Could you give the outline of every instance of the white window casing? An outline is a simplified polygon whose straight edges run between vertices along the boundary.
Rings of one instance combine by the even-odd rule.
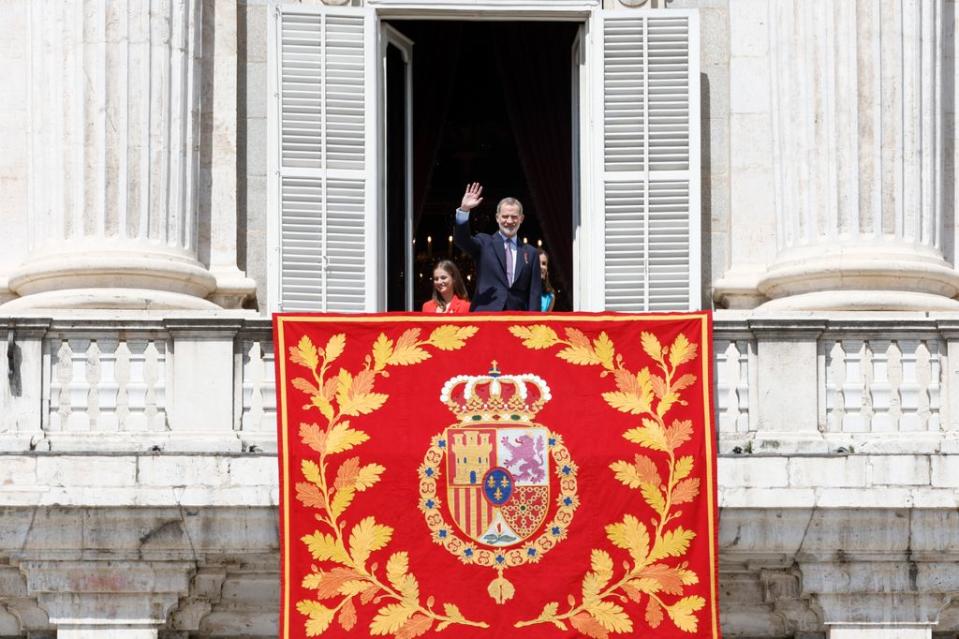
[[[579,66],[574,72],[579,157],[573,191],[578,201],[574,230],[577,310],[661,311],[699,309],[701,300],[699,44],[698,13],[694,10],[604,10],[593,8],[576,43]],[[269,259],[269,299],[272,310],[360,312],[382,310],[385,285],[380,251],[382,190],[380,146],[379,59],[376,7],[333,7],[297,4],[277,6],[272,13],[270,83],[273,98],[270,102]]]

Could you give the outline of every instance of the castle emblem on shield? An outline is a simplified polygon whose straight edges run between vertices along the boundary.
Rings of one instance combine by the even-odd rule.
[[[507,546],[526,539],[543,523],[549,500],[548,459],[546,453],[547,429],[536,426],[521,428],[473,428],[457,426],[447,429],[450,452],[447,457],[447,504],[459,529],[475,541],[494,546]]]
[[[559,435],[532,419],[551,398],[548,384],[534,374],[501,374],[495,360],[488,374],[479,376],[457,376],[444,383],[440,399],[460,420],[435,437],[420,469],[420,506],[435,541],[466,563],[490,567],[498,572],[487,591],[500,604],[514,595],[514,586],[502,575],[506,569],[536,562],[565,537],[578,504],[576,476],[577,469]]]

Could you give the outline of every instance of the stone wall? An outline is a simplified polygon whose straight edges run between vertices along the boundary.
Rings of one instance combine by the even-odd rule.
[[[0,612],[0,634],[18,636],[75,626],[82,617],[109,631],[133,620],[151,632],[187,632],[197,636],[271,636],[276,632],[278,527],[273,350],[267,321],[224,315],[147,316],[127,313],[111,317],[39,316],[10,318],[0,328],[0,360],[7,361],[7,336],[12,332],[15,373],[0,380]],[[950,603],[959,591],[955,565],[959,552],[959,434],[954,417],[959,406],[959,362],[949,356],[959,343],[959,315],[838,313],[763,317],[747,312],[719,311],[715,318],[717,424],[719,433],[720,601],[724,634],[731,637],[835,637],[854,630],[876,638],[892,627],[916,637],[959,630],[959,608]],[[126,601],[122,615],[104,602]]]

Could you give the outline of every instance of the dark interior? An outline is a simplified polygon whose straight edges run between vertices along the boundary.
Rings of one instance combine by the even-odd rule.
[[[473,270],[472,261],[450,243],[454,213],[467,182],[478,181],[484,185],[484,201],[471,217],[473,232],[496,232],[495,205],[502,197],[515,196],[524,204],[525,219],[519,238],[546,249],[550,256],[550,278],[558,294],[555,310],[572,310],[572,163],[571,46],[577,30],[576,23],[534,22],[396,21],[389,23],[413,41],[413,149],[414,273],[404,274],[403,206],[402,109],[401,64],[388,51],[387,214],[388,310],[404,310],[403,287],[408,274],[414,278],[414,311],[431,295],[431,271],[436,261],[449,258],[458,264],[470,288]]]

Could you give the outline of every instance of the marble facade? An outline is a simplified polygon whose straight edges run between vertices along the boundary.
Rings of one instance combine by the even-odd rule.
[[[5,231],[0,247],[0,511],[0,637],[122,638],[275,636],[279,601],[275,400],[268,283],[268,82],[270,13],[278,3],[264,0],[8,0],[0,4],[0,217]],[[955,638],[959,630],[959,289],[957,263],[956,36],[959,8],[954,0],[556,0],[566,11],[698,9],[700,29],[703,288],[714,300],[720,507],[721,617],[725,636],[748,638]],[[405,3],[412,12],[498,11],[536,17],[536,1],[469,2],[423,0]]]

